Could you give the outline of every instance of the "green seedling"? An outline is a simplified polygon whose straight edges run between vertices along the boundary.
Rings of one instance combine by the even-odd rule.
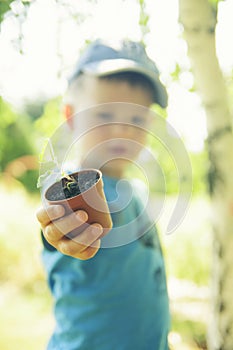
[[[66,198],[69,198],[77,195],[81,193],[80,188],[77,181],[74,176],[72,176],[66,175],[62,180],[62,187]]]

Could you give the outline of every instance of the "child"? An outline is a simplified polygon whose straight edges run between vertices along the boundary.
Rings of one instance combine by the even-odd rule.
[[[68,239],[65,235],[87,221],[87,214],[83,210],[64,216],[63,206],[51,206],[37,210],[37,217],[42,227],[44,248],[43,259],[48,276],[49,285],[55,301],[55,309],[56,327],[48,345],[48,350],[168,350],[169,312],[164,263],[159,241],[156,230],[143,209],[143,203],[127,181],[120,182],[130,162],[135,161],[146,141],[145,133],[141,129],[147,127],[147,117],[145,112],[154,102],[166,108],[167,96],[164,88],[159,80],[159,74],[155,65],[148,57],[142,45],[134,42],[124,41],[115,45],[98,40],[89,46],[80,58],[73,75],[70,80],[65,100],[65,115],[71,129],[87,130],[80,143],[81,155],[79,167],[99,168],[103,172],[104,189],[113,220],[113,229],[101,240],[102,228],[98,222],[90,226],[78,235],[79,241]],[[83,111],[93,106],[90,119]],[[98,123],[103,127],[97,128]]]

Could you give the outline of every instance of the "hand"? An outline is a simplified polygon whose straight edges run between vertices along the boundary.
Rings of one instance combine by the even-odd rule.
[[[86,260],[91,258],[96,254],[100,247],[100,240],[99,238],[103,232],[103,229],[101,225],[97,223],[90,225],[86,224],[88,217],[87,213],[83,210],[79,210],[70,214],[66,215],[64,207],[60,205],[51,205],[46,208],[39,208],[36,215],[42,229],[45,239],[55,248],[62,253],[82,260]],[[72,239],[66,236],[72,232]],[[74,238],[75,229],[78,232]]]

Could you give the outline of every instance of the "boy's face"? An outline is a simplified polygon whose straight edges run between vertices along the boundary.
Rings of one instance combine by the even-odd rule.
[[[146,142],[146,133],[143,128],[147,129],[148,125],[148,109],[152,103],[152,99],[149,93],[139,86],[132,86],[128,83],[123,81],[109,80],[101,80],[90,78],[85,81],[84,90],[77,97],[77,102],[75,100],[73,114],[83,111],[74,118],[75,127],[82,136],[79,143],[82,155],[82,164],[86,167],[95,167],[101,169],[104,174],[112,176],[121,176],[128,164],[136,159]]]

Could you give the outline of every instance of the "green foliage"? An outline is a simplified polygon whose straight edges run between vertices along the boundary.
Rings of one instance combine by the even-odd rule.
[[[187,69],[187,68],[181,65],[177,62],[176,62],[173,70],[170,74],[172,81],[177,82],[179,83],[182,73],[186,73],[188,72],[192,74],[193,74],[191,69]],[[188,89],[189,92],[196,92],[197,90],[195,82],[195,80],[192,85]]]
[[[30,128],[26,116],[21,116],[19,115],[11,109],[10,105],[3,101],[3,100],[0,96],[0,110],[1,114],[0,123],[0,141],[1,145],[0,154],[0,164],[2,171],[10,161],[20,156],[27,154],[33,154],[29,139],[28,134],[30,134]]]
[[[183,335],[183,339],[188,343],[190,344],[190,350],[193,349],[197,350],[198,349],[207,349],[207,341],[206,337],[207,329],[206,324],[200,321],[196,321],[188,320],[185,318],[178,315],[174,315],[172,325],[172,330],[177,333]]]
[[[193,194],[198,195],[203,195],[205,194],[208,187],[207,178],[209,160],[208,157],[208,153],[206,149],[205,149],[200,152],[196,153],[189,153],[190,158],[192,167],[193,174],[192,172],[193,178]]]
[[[44,107],[44,111],[40,118],[36,120],[35,125],[35,129],[45,137],[50,137],[62,122],[63,120],[61,108],[61,97],[57,97],[57,98],[51,100],[47,102],[47,103]]]
[[[167,195],[179,194],[178,193],[182,184],[182,189],[187,184],[188,191],[190,190],[189,181],[192,181],[192,195],[202,195],[206,193],[208,182],[207,184],[208,160],[208,155],[206,150],[196,153],[189,152],[188,154],[192,169],[192,173],[190,178],[187,178],[186,169],[178,169],[176,160],[172,156],[169,150],[169,148],[158,139],[152,135],[148,135],[149,140],[148,145],[154,158],[150,157],[150,159],[144,161],[143,165],[144,175],[138,167],[133,164],[131,166],[128,170],[126,175],[129,177],[135,177],[145,182],[145,175],[153,174],[154,181],[150,183],[150,191],[156,193],[163,193]],[[179,147],[176,151],[179,152]]]
[[[23,103],[23,110],[30,118],[30,119],[34,121],[40,117],[44,112],[44,110],[45,102],[39,99],[35,100],[37,101],[31,100],[33,101],[25,99]]]
[[[15,46],[20,54],[23,54],[23,37],[24,39],[23,32],[23,25],[27,17],[28,9],[32,2],[37,0],[0,0],[0,31],[1,29],[1,23],[4,21],[5,15],[9,15],[16,19],[18,23],[18,31],[17,36],[14,41]]]
[[[4,137],[6,141],[2,144],[1,155],[1,168],[4,169],[9,162],[21,156],[28,154],[33,154],[33,148],[30,141],[30,136],[28,136],[27,132],[30,132],[28,127],[25,122],[20,123],[18,119],[16,122],[10,125],[4,129],[5,133]]]
[[[12,163],[14,161],[23,156],[32,155],[38,158],[37,143],[40,137],[51,136],[59,125],[62,120],[61,107],[60,109],[61,98],[57,98],[50,101],[44,106],[44,114],[34,122],[27,114],[22,114],[16,111],[14,111],[10,105],[0,97],[0,112],[1,116],[0,121],[0,142],[1,146],[0,151],[0,171],[4,172]],[[30,191],[36,192],[37,190],[38,169],[23,169],[23,163],[15,163],[15,166],[16,172],[11,173],[11,176],[15,177]],[[16,167],[22,167],[22,175],[19,168],[19,175]]]
[[[33,126],[29,119],[27,115],[22,115],[12,110],[11,106],[7,103],[0,97],[0,112],[1,116],[0,121],[0,142],[1,146],[0,151],[0,171],[4,171],[10,163],[20,157],[27,155],[34,155],[36,154],[34,138],[34,133]],[[33,170],[23,172],[19,177],[18,180],[22,182],[30,191],[36,191],[36,185],[37,171]]]
[[[10,8],[11,3],[15,0],[1,0],[0,3],[0,25],[4,18],[4,16],[7,12],[11,10],[11,6]]]
[[[200,196],[192,197],[188,210],[182,222],[173,234],[166,237],[166,262],[168,274],[182,280],[189,280],[200,286],[203,285],[208,286],[210,281],[211,249],[211,232],[212,228],[211,226],[209,202],[207,196]],[[169,196],[169,201],[170,203],[165,210],[164,217],[169,217],[171,214],[171,210],[174,206],[176,202],[176,197]]]
[[[207,0],[216,8],[217,7],[219,2],[222,1],[226,1],[224,0]]]
[[[147,12],[146,11],[146,2],[143,0],[139,0],[140,13],[139,14],[139,19],[138,23],[141,30],[141,43],[144,44],[146,35],[150,32],[149,23],[149,18],[150,18]]]
[[[19,15],[16,13],[12,12],[12,4],[16,3],[16,0],[0,0],[0,25],[4,18],[5,14],[6,14],[11,11],[14,16],[16,17]],[[26,8],[30,5],[33,0],[29,1],[25,0],[21,0],[21,4]]]
[[[1,96],[0,97],[0,110],[1,114],[0,123],[1,129],[6,127],[12,124],[16,121],[17,117],[17,114],[13,112],[9,104],[3,100]]]
[[[181,66],[177,63],[176,62],[175,69],[171,73],[170,75],[173,81],[179,81],[180,73],[181,75],[182,70]]]

